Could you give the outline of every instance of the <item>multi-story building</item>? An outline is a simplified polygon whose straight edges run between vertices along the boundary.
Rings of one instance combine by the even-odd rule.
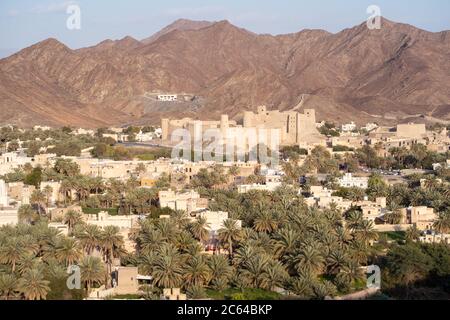
[[[438,217],[433,208],[430,208],[423,206],[419,207],[413,207],[405,208],[401,209],[402,217],[402,224],[410,224],[415,225],[418,229],[423,231],[426,230],[433,230],[433,224]]]

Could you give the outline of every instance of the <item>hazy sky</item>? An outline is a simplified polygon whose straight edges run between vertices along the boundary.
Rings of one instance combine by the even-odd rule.
[[[0,57],[6,56],[18,50],[50,37],[56,38],[72,48],[77,48],[95,44],[106,39],[119,39],[127,35],[140,39],[147,37],[179,18],[216,21],[226,19],[234,24],[254,32],[275,34],[295,32],[305,28],[319,28],[334,32],[356,25],[366,20],[368,16],[366,10],[368,6],[374,4],[380,6],[382,15],[393,21],[408,23],[430,31],[450,30],[450,0],[316,0],[312,1],[290,0],[168,0],[161,1],[151,0],[79,0],[75,1],[57,0],[0,0]],[[81,10],[81,30],[68,30],[66,26],[67,14],[66,9],[69,4],[78,4]]]

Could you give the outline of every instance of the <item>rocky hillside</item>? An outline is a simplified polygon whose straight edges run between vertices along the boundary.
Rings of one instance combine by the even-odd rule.
[[[141,42],[130,37],[115,41],[106,40],[93,47],[72,50],[54,39],[45,40],[0,61],[0,122],[24,125],[41,124],[91,127],[138,122],[158,122],[161,116],[177,116],[188,115],[200,118],[216,117],[224,112],[238,119],[243,110],[250,110],[260,104],[266,104],[269,108],[292,109],[315,108],[320,118],[341,122],[348,120],[390,122],[422,115],[450,120],[450,31],[433,33],[383,19],[381,30],[367,30],[365,23],[335,34],[320,30],[306,30],[286,35],[258,35],[224,21],[215,23],[182,21]],[[202,103],[167,103],[167,110],[147,98],[150,92],[188,93],[200,97]]]

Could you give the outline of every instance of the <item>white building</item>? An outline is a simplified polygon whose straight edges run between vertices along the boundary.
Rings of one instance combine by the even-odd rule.
[[[47,131],[52,130],[52,128],[48,126],[39,126],[37,125],[33,127],[33,130],[37,131],[38,130]]]
[[[141,142],[145,142],[153,140],[153,138],[155,135],[155,134],[150,132],[144,133],[143,134],[142,130],[137,134],[136,135],[136,141]]]
[[[355,187],[366,189],[368,188],[368,182],[369,178],[367,177],[356,177],[352,176],[352,173],[346,173],[342,178],[338,179],[338,184],[342,187],[348,188]]]
[[[365,127],[361,128],[367,131],[368,132],[372,131],[378,128],[378,125],[375,123],[367,123]]]
[[[311,193],[313,197],[317,198],[326,197],[331,197],[334,191],[322,186],[311,186],[310,189],[310,193]]]
[[[98,213],[98,215],[88,215],[87,223],[89,224],[96,225],[101,228],[108,226],[115,226],[121,229],[131,229],[139,219],[139,215],[125,215],[111,216],[106,212],[103,211]]]
[[[74,135],[88,135],[93,136],[95,135],[95,131],[93,130],[85,129],[83,128],[79,128],[75,130],[71,133]]]
[[[4,210],[0,210],[0,226],[9,225],[16,225],[18,222],[18,210],[16,209],[2,209]]]
[[[154,133],[157,138],[161,138],[162,134],[162,128],[156,128],[154,132]]]
[[[342,131],[345,132],[350,132],[356,130],[356,124],[352,121],[351,123],[345,124],[342,125]]]
[[[419,237],[419,242],[424,243],[431,243],[429,244],[436,243],[441,243],[450,244],[450,234],[432,234],[426,233]]]
[[[178,99],[177,95],[173,94],[161,94],[157,96],[158,101],[170,102],[177,101]]]
[[[196,191],[192,190],[185,192],[181,193],[177,193],[174,191],[169,189],[168,191],[159,191],[158,195],[159,199],[160,207],[163,208],[167,207],[173,210],[180,210],[185,211],[189,213],[198,209],[199,209],[198,204],[200,200],[200,195]]]
[[[228,212],[216,211],[203,210],[195,213],[195,217],[192,217],[192,219],[199,217],[205,218],[207,223],[207,227],[206,227],[213,235],[218,233],[218,231],[224,227],[224,222],[229,219],[229,217]],[[242,222],[241,220],[236,220],[237,227],[241,229]]]

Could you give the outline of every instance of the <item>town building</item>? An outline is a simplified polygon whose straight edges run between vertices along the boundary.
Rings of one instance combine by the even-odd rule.
[[[201,199],[199,194],[195,191],[192,190],[184,192],[176,192],[170,189],[167,191],[159,191],[158,195],[160,207],[163,208],[167,207],[173,210],[180,210],[185,212],[190,213],[199,209],[206,208],[207,204],[207,199]]]
[[[174,102],[178,100],[178,96],[175,94],[161,94],[157,95],[157,101],[168,102]]]
[[[96,214],[89,215],[85,215],[87,219],[85,220],[89,224],[96,225],[101,228],[108,226],[115,226],[121,229],[131,229],[137,223],[139,219],[139,215],[117,215],[113,216],[109,215],[106,211],[102,211],[95,215]]]
[[[370,132],[378,128],[378,125],[375,123],[367,123],[364,128],[363,126],[361,129],[366,130],[364,131]]]
[[[74,211],[82,215],[82,217],[86,218],[83,214],[83,212],[81,206],[75,205],[70,205],[70,206],[58,208],[53,208],[49,210],[50,218],[50,220],[55,222],[62,221],[68,211]]]
[[[427,133],[425,124],[419,124],[410,123],[406,124],[398,124],[397,127],[396,133],[397,137],[402,138],[422,139]]]
[[[18,222],[18,209],[16,208],[0,208],[0,227],[6,225],[16,225]]]
[[[364,136],[358,135],[360,134],[356,135],[345,134],[338,137],[332,137],[331,139],[331,143],[333,147],[340,146],[347,147],[347,148],[355,150],[363,147],[366,143],[366,139]]]
[[[324,143],[325,139],[319,133],[316,126],[316,117],[314,109],[305,109],[303,114],[296,111],[267,110],[266,106],[259,106],[256,113],[250,112],[244,112],[244,128],[251,128],[279,129],[281,134],[281,145],[298,145],[303,142],[312,143]]]
[[[352,121],[351,123],[343,124],[341,128],[342,132],[351,132],[357,129],[357,128],[356,124]]]
[[[435,243],[439,243],[450,244],[450,234],[440,234],[436,233],[432,232],[434,233],[426,233],[419,237],[419,242],[424,243],[432,244]]]
[[[410,207],[401,209],[402,216],[401,223],[406,224],[416,225],[417,229],[422,231],[429,230],[433,230],[433,224],[438,217],[433,208],[430,208],[423,206],[419,207]]]
[[[364,189],[368,189],[368,182],[369,178],[367,177],[357,177],[352,175],[352,173],[345,173],[345,175],[341,178],[339,178],[337,182],[338,182],[339,186],[347,188],[356,187]]]
[[[7,184],[8,188],[8,193],[11,200],[18,202],[22,205],[25,205],[30,204],[30,199],[33,192],[36,188],[34,187],[36,186],[26,185],[22,182],[11,182]]]

